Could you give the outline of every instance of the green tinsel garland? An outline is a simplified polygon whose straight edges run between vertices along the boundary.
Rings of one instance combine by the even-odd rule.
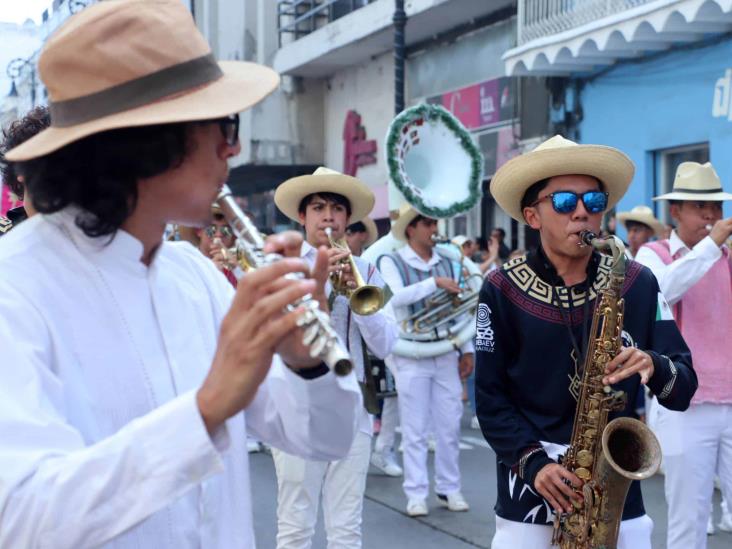
[[[425,103],[406,109],[393,120],[387,133],[386,146],[387,161],[390,178],[408,201],[414,208],[424,215],[435,218],[448,218],[469,210],[476,204],[482,195],[481,186],[483,175],[483,157],[480,151],[473,141],[470,134],[455,116],[439,105]],[[469,197],[446,208],[437,208],[425,204],[420,196],[416,195],[404,181],[399,172],[396,152],[402,129],[406,124],[410,124],[421,117],[428,123],[433,123],[438,120],[456,135],[462,146],[469,154],[471,158],[471,175],[469,185]]]

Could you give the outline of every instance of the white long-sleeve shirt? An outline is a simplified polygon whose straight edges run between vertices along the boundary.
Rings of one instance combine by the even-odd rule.
[[[430,277],[418,282],[405,286],[398,267],[391,259],[380,260],[379,267],[382,277],[389,286],[393,294],[390,303],[398,323],[410,315],[409,306],[427,297],[436,292],[438,288],[434,277]],[[406,245],[392,253],[399,254],[404,261],[413,268],[426,272],[430,272],[434,266],[440,262],[440,255],[433,249],[431,258],[427,261],[423,260],[410,246]],[[474,352],[473,340],[469,340],[461,346],[461,353],[470,353]]]
[[[54,215],[33,217],[0,240],[0,437],[0,548],[17,548],[211,548],[254,547],[246,431],[272,445],[312,459],[336,459],[346,454],[356,433],[358,414],[362,408],[360,390],[354,375],[338,378],[330,374],[307,382],[286,368],[277,357],[248,410],[229,419],[212,439],[205,430],[194,396],[210,367],[216,347],[220,324],[234,295],[232,287],[213,265],[187,243],[163,243],[149,267],[141,263],[142,243],[120,230],[108,246],[87,237],[74,225],[74,211],[66,210]]]
[[[680,252],[680,257],[667,266],[651,248],[641,246],[634,260],[649,268],[657,278],[661,291],[671,306],[680,300],[686,292],[700,280],[720,257],[722,253],[720,248],[711,237],[707,236],[690,249],[686,245],[678,236],[676,231],[672,231],[669,241],[670,253],[672,257]]]
[[[348,299],[343,295],[337,295],[334,300],[331,315],[332,323],[342,342],[348,344],[356,375],[359,380],[364,380],[364,360],[362,344],[362,337],[371,353],[383,360],[391,351],[398,338],[398,328],[393,318],[382,309],[370,315],[360,315],[350,311]],[[369,263],[357,257],[353,258],[364,280],[369,284],[381,287],[385,285],[378,271],[374,267],[369,274]],[[370,436],[373,434],[373,417],[363,408],[360,415],[359,426],[360,431]],[[301,257],[312,267],[315,262],[317,250],[305,240],[301,247]],[[326,291],[329,296],[332,288],[329,280],[326,284]]]

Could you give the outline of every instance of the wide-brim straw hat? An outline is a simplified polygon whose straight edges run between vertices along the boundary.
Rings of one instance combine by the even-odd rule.
[[[49,38],[40,56],[38,65],[40,76],[48,91],[51,126],[6,154],[9,161],[22,161],[45,155],[90,135],[112,129],[221,118],[246,109],[260,101],[278,86],[279,76],[271,69],[258,64],[236,61],[216,61],[206,40],[197,29],[190,13],[179,0],[109,0],[92,5],[73,16]]]
[[[418,216],[422,214],[409,204],[405,203],[400,208],[398,217],[392,224],[391,232],[395,238],[401,241],[407,241],[406,230],[407,226]]]
[[[732,194],[723,191],[721,181],[711,163],[684,162],[678,165],[672,191],[654,198],[652,200],[706,201],[717,201],[732,200]]]
[[[526,223],[521,206],[521,202],[526,192],[533,184],[548,178],[564,175],[585,175],[594,177],[601,181],[608,196],[608,210],[622,198],[631,182],[635,171],[632,161],[623,153],[615,148],[599,145],[580,145],[557,134],[532,151],[511,159],[498,170],[491,181],[490,190],[497,203],[513,218],[522,223]]]
[[[639,205],[626,212],[619,212],[617,215],[617,220],[623,224],[627,229],[626,221],[632,221],[644,224],[651,228],[657,236],[660,236],[663,232],[665,228],[664,224],[655,217],[651,208],[643,205]]]
[[[274,198],[276,206],[288,217],[299,223],[299,206],[303,198],[311,194],[328,192],[341,195],[348,199],[351,207],[351,215],[348,222],[352,224],[363,220],[373,209],[375,202],[375,197],[369,187],[356,178],[324,167],[318,167],[313,174],[294,177],[284,182],[277,187]]]

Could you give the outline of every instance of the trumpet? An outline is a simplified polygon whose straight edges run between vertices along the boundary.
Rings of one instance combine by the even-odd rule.
[[[353,276],[356,286],[355,288],[349,288],[340,280],[340,275],[336,274],[331,276],[333,291],[345,295],[349,300],[349,306],[354,313],[364,316],[374,314],[384,306],[384,292],[380,287],[367,284],[363,279],[352,257],[350,249],[344,238],[338,241],[332,238],[332,228],[326,226],[325,231],[331,247],[337,249],[349,252],[348,258],[341,261],[343,265],[348,265]]]
[[[285,307],[288,312],[301,308],[305,310],[298,319],[297,325],[304,330],[302,343],[309,347],[310,356],[321,360],[337,375],[342,376],[346,375],[354,368],[349,353],[342,347],[334,330],[331,326],[329,316],[320,309],[318,303],[311,295],[307,294]],[[283,258],[280,254],[264,254],[264,238],[235,202],[227,185],[224,185],[218,196],[216,201],[236,237],[236,250],[240,263],[248,269],[257,269],[271,264]],[[303,278],[302,273],[290,273],[284,278],[299,279]]]

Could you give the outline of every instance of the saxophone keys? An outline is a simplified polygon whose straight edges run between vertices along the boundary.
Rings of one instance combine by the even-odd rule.
[[[584,467],[580,467],[574,471],[575,475],[584,481],[588,481],[591,477],[590,471],[586,468]]]
[[[318,336],[319,332],[319,326],[317,322],[315,322],[306,327],[303,336],[302,340],[304,345],[309,346],[313,343]]]
[[[582,450],[577,453],[577,461],[580,466],[586,468],[592,464],[593,460],[593,456],[591,452],[585,449]]]

